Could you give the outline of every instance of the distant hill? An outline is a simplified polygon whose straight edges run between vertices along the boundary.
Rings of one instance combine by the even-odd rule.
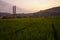
[[[10,13],[0,12],[0,18],[2,16],[3,18],[3,16],[7,17],[11,17],[13,15]]]
[[[47,12],[59,12],[60,14],[60,5],[59,7],[55,7],[45,10]]]
[[[60,16],[60,7],[55,7],[41,11],[34,13],[35,16]]]
[[[0,12],[0,17],[13,17],[14,15],[10,13],[2,12]],[[32,17],[33,15],[33,13],[25,14],[21,13],[23,14],[17,14],[14,16],[19,17]]]
[[[12,6],[14,6],[10,4],[0,0],[0,12],[7,12],[12,13]]]
[[[12,13],[13,10],[12,9],[13,5],[11,4],[0,0],[0,12],[11,13]],[[17,6],[16,7],[16,12],[18,13],[22,13],[31,12],[29,10],[22,8],[21,8]]]
[[[41,16],[60,16],[60,6],[59,7],[53,7],[54,8],[46,9],[46,10],[39,11],[34,13],[28,13],[28,14],[24,14],[24,12],[26,12],[26,10],[18,7],[17,7],[17,13],[19,13],[19,14],[16,14],[16,17],[18,16],[18,17],[41,17]],[[10,13],[12,13],[12,7],[13,5],[10,4],[2,1],[0,1],[0,16],[6,16],[6,17],[9,16],[10,17],[14,15]],[[25,10],[25,11],[24,11]]]

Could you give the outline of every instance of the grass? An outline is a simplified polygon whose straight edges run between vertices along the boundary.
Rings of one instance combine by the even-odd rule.
[[[50,18],[20,18],[6,19],[0,19],[0,40],[54,40],[53,32],[52,28],[52,24],[54,24],[58,35],[58,39],[60,40],[59,36],[60,38],[60,18],[48,17]]]

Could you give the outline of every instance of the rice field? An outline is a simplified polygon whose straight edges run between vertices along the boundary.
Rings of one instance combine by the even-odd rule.
[[[44,17],[40,18],[18,18],[4,19],[0,19],[0,40],[54,40],[54,36],[52,26],[52,24],[54,24],[57,34],[58,40],[60,40],[60,17],[56,18],[58,17],[53,18],[55,17],[49,17],[45,18]]]

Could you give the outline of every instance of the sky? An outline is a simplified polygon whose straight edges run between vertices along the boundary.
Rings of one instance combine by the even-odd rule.
[[[36,11],[48,9],[54,7],[60,6],[60,0],[1,0],[4,1],[17,6],[21,8],[24,8],[33,12],[37,12]]]

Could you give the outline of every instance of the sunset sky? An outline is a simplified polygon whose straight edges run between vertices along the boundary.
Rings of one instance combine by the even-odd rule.
[[[24,8],[34,12],[36,11],[43,10],[53,7],[60,6],[60,0],[1,0],[9,3],[10,3],[17,6],[21,8]]]

